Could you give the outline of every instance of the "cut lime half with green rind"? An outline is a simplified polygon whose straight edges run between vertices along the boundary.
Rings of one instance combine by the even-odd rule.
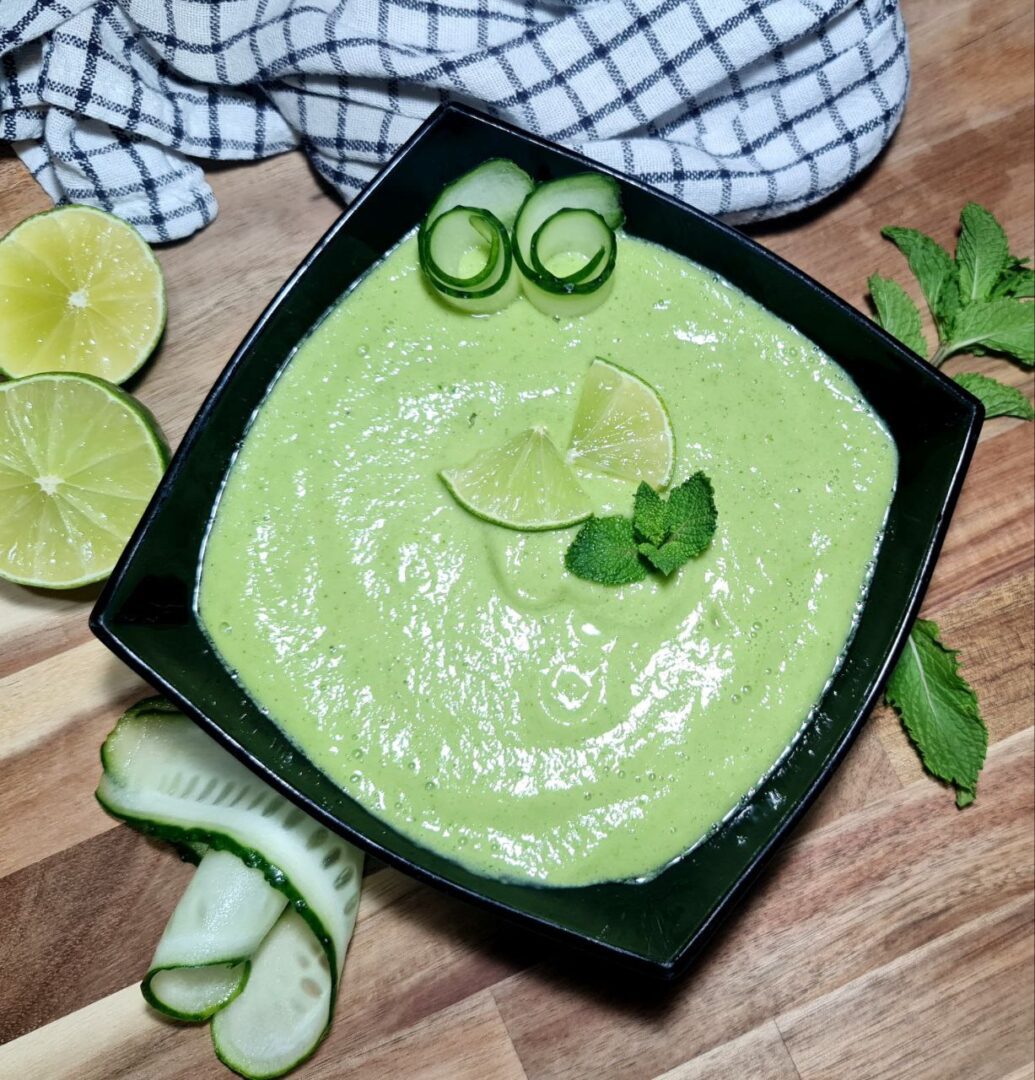
[[[52,589],[70,589],[103,580],[111,571],[156,488],[169,460],[169,449],[151,413],[119,388],[92,376],[61,373],[44,373],[0,384],[0,577],[15,583]]]
[[[650,384],[634,373],[608,360],[598,358],[593,361],[584,379],[566,459],[573,468],[610,475],[636,483],[646,482],[656,489],[663,489],[671,483],[675,459],[675,440],[670,417],[662,398]]]
[[[465,510],[490,523],[521,531],[539,531],[562,528],[579,523],[589,517],[593,508],[589,498],[544,427],[529,428],[502,445],[480,453],[464,467],[443,471],[440,475],[450,492]]]
[[[166,301],[162,272],[152,249],[133,227],[111,214],[88,206],[67,205],[32,216],[19,224],[0,240],[0,372],[13,379],[43,372],[81,372],[121,384],[139,370],[157,346],[166,321]]]

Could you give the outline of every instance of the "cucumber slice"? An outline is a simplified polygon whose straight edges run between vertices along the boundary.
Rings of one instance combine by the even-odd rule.
[[[429,281],[446,302],[469,313],[484,314],[500,310],[516,299],[520,288],[520,280],[513,266],[509,232],[523,203],[534,187],[531,178],[511,161],[498,158],[489,160],[447,185],[425,216],[418,233],[418,251],[421,267]],[[462,273],[463,263],[477,263],[470,273]]]
[[[592,292],[556,292],[542,288],[535,282],[527,278],[522,278],[521,287],[529,301],[539,310],[548,315],[560,318],[570,318],[586,314],[605,302],[611,292],[614,278],[612,274]]]
[[[560,287],[592,281],[603,269],[609,259],[613,262],[616,245],[614,233],[597,213],[590,210],[564,209],[549,217],[533,236],[531,247],[531,260],[536,273],[543,277],[551,278]],[[563,276],[548,267],[558,260],[574,260],[581,264]]]
[[[509,230],[513,227],[519,210],[533,188],[533,181],[523,170],[510,160],[495,157],[486,161],[445,187],[429,210],[421,226],[421,232],[426,231],[441,215],[458,206],[481,208],[491,213]]]
[[[517,297],[520,280],[514,269],[509,235],[501,222],[491,212],[471,207],[456,207],[439,216],[417,242],[421,267],[432,286],[450,304],[471,313],[487,313],[501,309]],[[473,264],[472,273],[464,275],[465,268]]]
[[[534,269],[533,283],[548,292],[569,295],[594,293],[608,281],[614,269],[617,251],[616,236],[596,211],[577,209],[564,209],[549,217],[533,236],[531,247],[531,257]],[[560,259],[577,262],[577,268],[565,276],[561,276],[548,268]]]
[[[538,185],[527,197],[518,214],[514,227],[514,256],[523,275],[537,282],[541,287],[549,289],[549,281],[540,281],[540,272],[536,269],[532,256],[533,239],[545,223],[560,211],[571,209],[594,211],[612,232],[620,227],[624,220],[618,184],[611,178],[597,172],[584,172]]]
[[[457,207],[441,215],[425,233],[425,247],[426,269],[439,286],[449,286],[468,293],[491,289],[499,283],[505,248],[510,247],[505,228],[490,212],[470,207]],[[461,266],[473,256],[483,264],[470,275],[460,275]]]
[[[476,294],[469,297],[450,296],[442,290],[438,290],[444,301],[456,308],[471,314],[491,314],[504,309],[520,295],[522,278],[511,258],[508,275],[498,289],[488,294]]]
[[[328,958],[305,921],[290,907],[281,917],[253,958],[251,973],[243,992],[212,1019],[211,1032],[216,1055],[230,1069],[253,1080],[280,1076],[297,1066],[314,1052],[328,1028],[333,1004],[333,989],[339,973],[330,971]]]
[[[197,845],[232,852],[261,871],[267,881],[289,898],[327,953],[330,971],[338,972],[355,920],[363,856],[356,848],[337,837],[269,787],[182,714],[132,711],[123,716],[102,747],[104,772],[95,796],[109,813],[145,833],[181,845]]]
[[[203,1022],[232,1001],[246,985],[251,961],[243,961],[235,964],[221,964],[193,967],[186,967],[150,972],[141,987],[145,999],[155,1010],[174,1019],[187,1022]]]
[[[246,866],[235,854],[210,849],[203,858],[167,925],[141,988],[145,998],[154,1008],[180,1020],[202,1021],[230,1002],[244,986],[248,976],[250,959],[277,921],[288,898],[268,884],[260,870]]]

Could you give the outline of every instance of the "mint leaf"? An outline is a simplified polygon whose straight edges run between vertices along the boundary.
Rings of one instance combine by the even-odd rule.
[[[1007,354],[1030,366],[1035,365],[1035,305],[1012,299],[1002,298],[982,301],[974,301],[962,307],[955,317],[945,352],[956,352],[975,346]]]
[[[922,357],[927,358],[927,346],[922,331],[920,313],[915,304],[902,287],[896,281],[874,274],[867,280],[880,325],[897,339]]]
[[[700,470],[670,492],[666,508],[666,535],[663,543],[649,542],[639,544],[639,552],[657,569],[667,576],[690,560],[701,554],[710,544],[717,525],[717,513],[711,480]]]
[[[961,231],[957,245],[956,258],[963,302],[990,298],[994,286],[1001,273],[1010,263],[1009,247],[1005,232],[997,220],[988,210],[976,203],[970,202],[962,210],[960,219]]]
[[[710,479],[699,470],[671,492],[668,499],[669,511],[670,542],[678,542],[690,551],[689,557],[695,557],[703,552],[710,544],[717,525],[717,511],[714,499],[714,490]]]
[[[667,542],[659,546],[648,543],[643,543],[638,546],[639,553],[650,562],[652,566],[667,577],[673,573],[688,561],[690,557],[681,545],[675,542]]]
[[[1010,265],[1001,273],[992,289],[992,297],[1035,298],[1035,269],[1026,265],[1027,260],[1013,258]]]
[[[647,483],[641,482],[636,492],[634,500],[633,526],[637,541],[658,545],[663,543],[669,531],[668,518],[668,503]]]
[[[889,704],[897,711],[927,770],[940,779],[957,787],[956,802],[961,808],[974,800],[978,777],[987,752],[988,732],[980,715],[976,694],[958,672],[957,652],[946,647],[940,640],[938,627],[934,622],[918,619],[911,631],[907,645],[888,683],[885,696]]]
[[[617,586],[642,581],[646,576],[646,570],[639,558],[631,520],[623,516],[591,517],[582,525],[565,554],[565,566],[571,573],[580,578],[601,584]]]
[[[955,381],[979,399],[984,406],[986,418],[1009,416],[1029,420],[1035,419],[1035,410],[1023,393],[1016,389],[979,373],[962,373],[954,377]]]
[[[896,245],[906,258],[910,269],[918,281],[929,308],[939,327],[947,326],[960,305],[959,275],[954,259],[943,247],[930,237],[915,229],[896,227],[885,227],[881,233]]]

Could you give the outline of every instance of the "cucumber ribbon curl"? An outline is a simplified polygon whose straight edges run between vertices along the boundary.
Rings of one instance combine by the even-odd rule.
[[[599,305],[609,295],[617,252],[616,231],[624,221],[617,182],[597,172],[584,172],[535,185],[515,163],[492,158],[447,186],[426,215],[418,233],[419,262],[428,282],[447,303],[472,313],[490,313],[510,304],[520,288],[537,308],[554,316],[580,315]]]

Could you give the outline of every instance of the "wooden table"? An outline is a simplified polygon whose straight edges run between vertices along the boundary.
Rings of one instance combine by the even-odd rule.
[[[578,960],[385,868],[369,875],[333,1034],[300,1076],[491,1078],[599,1077],[740,1080],[887,1077],[1033,1078],[1033,1004],[1032,425],[997,418],[986,425],[925,609],[962,653],[991,730],[992,743],[976,806],[957,813],[950,793],[924,775],[893,714],[878,709],[827,791],[691,976],[672,990],[643,985]],[[147,1012],[136,985],[189,872],[176,858],[108,819],[93,802],[98,746],[122,708],[147,689],[90,637],[86,621],[92,593],[63,596],[0,585],[0,1043],[1,1080],[220,1077],[206,1030],[169,1024]],[[915,81],[905,121],[886,155],[840,197],[791,221],[755,230],[760,239],[860,306],[871,271],[906,278],[903,261],[878,232],[885,223],[916,225],[949,244],[957,211],[970,198],[990,206],[1006,224],[1014,251],[1033,253],[1032,15],[1029,0],[907,0]],[[260,164],[210,169],[221,215],[205,233],[159,252],[169,283],[169,322],[164,344],[138,390],[175,443],[231,351],[282,280],[341,209],[294,153]],[[10,156],[0,158],[0,232],[48,202]],[[1032,377],[998,360],[951,360],[948,370],[990,370],[1032,394]]]

